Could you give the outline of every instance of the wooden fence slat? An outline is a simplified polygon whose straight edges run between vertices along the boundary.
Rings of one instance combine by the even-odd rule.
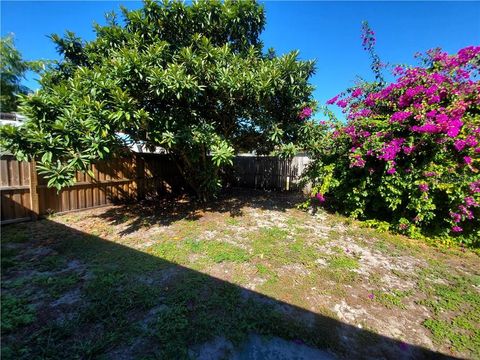
[[[38,193],[38,180],[36,168],[35,169],[36,164],[32,161],[29,165],[28,177],[29,183],[29,195],[30,201],[29,208],[31,212],[32,217],[35,218],[40,215],[40,205]]]

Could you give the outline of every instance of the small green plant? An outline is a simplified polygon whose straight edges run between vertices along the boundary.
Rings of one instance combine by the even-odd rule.
[[[388,292],[378,291],[373,291],[375,301],[380,303],[386,307],[390,309],[398,308],[402,309],[406,309],[403,299],[407,297],[412,294],[412,291],[393,290]]]
[[[240,222],[237,218],[229,216],[229,217],[226,218],[225,223],[230,226],[237,226],[241,223]]]
[[[329,264],[333,269],[337,269],[354,270],[358,268],[359,264],[358,260],[354,259],[354,258],[343,255],[335,255],[329,260]]]
[[[38,277],[33,280],[33,283],[46,289],[47,292],[54,298],[56,298],[78,284],[80,280],[79,276],[75,272],[70,274],[62,274],[54,276],[44,275]]]
[[[29,324],[33,322],[36,318],[34,309],[32,305],[28,303],[26,299],[10,295],[1,295],[1,311],[2,309],[1,323],[2,333],[7,333],[12,331],[18,328]]]

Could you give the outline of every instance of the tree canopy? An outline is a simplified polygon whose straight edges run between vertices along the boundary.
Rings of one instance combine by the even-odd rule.
[[[300,112],[311,104],[313,87],[308,82],[314,71],[314,61],[300,61],[296,51],[278,57],[273,50],[264,51],[260,36],[265,24],[264,8],[254,1],[198,1],[189,5],[175,1],[158,2],[146,1],[141,9],[132,11],[122,8],[120,20],[116,13],[106,14],[107,25],[95,25],[96,39],[87,43],[69,31],[63,38],[57,35],[50,36],[64,58],[43,72],[40,91],[23,98],[21,111],[30,119],[22,129],[2,129],[3,145],[21,157],[30,156],[37,159],[39,168],[51,185],[59,188],[72,184],[76,170],[87,171],[89,163],[110,156],[125,145],[125,137],[118,137],[119,133],[126,134],[131,141],[144,143],[151,148],[159,146],[168,150],[191,187],[203,198],[220,188],[219,172],[223,166],[231,164],[235,152],[255,150],[265,154],[279,145],[295,141],[302,122]]]
[[[28,93],[29,89],[21,84],[21,81],[27,70],[31,70],[38,69],[40,63],[36,62],[31,62],[23,60],[20,52],[16,49],[13,36],[11,35],[0,38],[0,87],[1,91],[0,98],[0,107],[2,112],[13,112],[17,110],[18,102],[18,95]]]

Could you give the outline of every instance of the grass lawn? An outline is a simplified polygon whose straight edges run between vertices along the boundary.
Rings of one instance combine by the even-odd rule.
[[[275,193],[266,194],[240,191],[233,195],[226,195],[206,206],[198,206],[183,199],[148,202],[135,205],[115,206],[51,217],[40,221],[2,227],[2,359],[117,359],[248,358],[248,344],[255,339],[283,341],[284,348],[323,349],[336,358],[438,358],[450,356],[480,359],[480,259],[474,252],[430,247],[420,242],[361,227],[361,223],[323,212],[312,215],[296,209],[297,196]]]

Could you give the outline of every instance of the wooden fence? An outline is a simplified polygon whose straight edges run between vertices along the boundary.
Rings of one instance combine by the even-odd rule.
[[[255,156],[236,156],[234,163],[234,175],[235,179],[234,183],[238,186],[258,189],[271,190],[280,190],[284,191],[299,190],[299,180],[309,161],[308,156],[297,156],[291,159],[282,159],[277,157],[265,156],[253,157]]]
[[[167,154],[141,154],[135,153],[130,156],[97,163],[90,167],[96,177],[81,173],[76,173],[76,183],[58,192],[54,189],[48,188],[46,180],[37,174],[34,163],[16,161],[12,155],[1,155],[0,162],[1,224],[28,220],[47,214],[68,212],[108,205],[116,201],[135,200],[150,196],[156,196],[168,193],[185,191],[187,187],[176,166]],[[308,161],[308,157],[296,157],[291,160],[285,160],[274,157],[236,156],[233,171],[229,176],[231,184],[238,186],[259,189],[297,190],[299,178]]]
[[[158,195],[174,191],[183,191],[185,187],[184,183],[175,165],[166,155],[150,154],[135,154],[129,157],[114,159],[92,165],[91,169],[95,175],[94,179],[83,173],[76,173],[76,183],[72,186],[66,188],[57,193],[56,189],[48,188],[46,180],[37,174],[34,163],[20,162],[10,155],[3,155],[0,159],[1,224],[28,220],[51,213],[61,213],[97,207],[107,205],[117,201],[123,201]]]

